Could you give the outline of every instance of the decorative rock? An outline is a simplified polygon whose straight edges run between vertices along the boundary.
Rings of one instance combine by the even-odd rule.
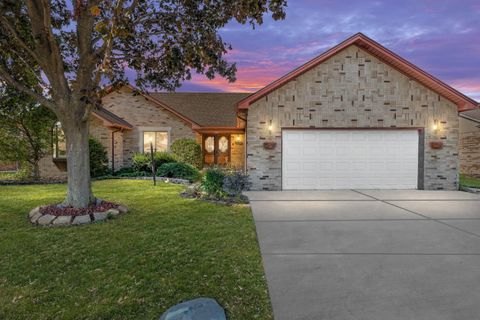
[[[110,209],[108,210],[104,213],[108,216],[112,216],[115,217],[119,215],[120,213],[120,211],[116,209]]]
[[[70,216],[59,216],[51,223],[54,225],[60,226],[61,225],[69,225],[71,221],[72,217]]]
[[[161,316],[159,320],[226,320],[225,312],[222,307],[218,304],[216,300],[209,298],[199,298],[192,300],[181,303],[170,308]]]
[[[73,221],[72,224],[77,225],[90,223],[91,221],[90,216],[88,215],[82,215],[80,216],[76,216]]]
[[[95,222],[96,221],[101,221],[106,220],[108,216],[107,212],[94,212],[93,214]]]
[[[118,208],[113,208],[108,210],[104,212],[94,212],[92,218],[90,214],[88,214],[77,216],[68,215],[66,216],[59,216],[47,213],[48,214],[44,214],[39,211],[41,207],[37,207],[33,209],[29,212],[28,217],[31,223],[40,225],[45,226],[49,225],[52,226],[59,226],[74,225],[87,224],[96,221],[103,221],[115,217],[128,211],[127,207],[123,206],[118,206]],[[100,203],[104,200],[97,199]]]
[[[48,225],[57,217],[49,214],[45,214],[47,215],[44,215],[39,218],[38,217],[37,223],[41,225]]]
[[[36,223],[39,218],[43,216],[42,215],[39,211],[33,215],[30,220],[32,223]]]
[[[117,210],[122,214],[126,213],[128,211],[127,207],[123,206],[121,206],[121,205],[117,207]]]
[[[29,214],[29,218],[33,218],[32,217],[40,212],[40,207],[35,207],[37,208],[32,209]]]
[[[97,197],[95,201],[97,206],[102,205],[100,204],[104,201],[102,199],[98,198]]]

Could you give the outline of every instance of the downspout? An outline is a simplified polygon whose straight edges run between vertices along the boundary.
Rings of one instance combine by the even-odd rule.
[[[112,175],[116,174],[115,173],[115,163],[114,165],[115,159],[115,143],[114,139],[115,137],[115,133],[121,131],[121,130],[116,129],[118,130],[112,130],[111,137],[111,159],[112,166],[111,164]]]

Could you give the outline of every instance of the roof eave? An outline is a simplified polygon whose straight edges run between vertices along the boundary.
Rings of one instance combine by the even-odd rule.
[[[113,122],[103,117],[97,113],[93,111],[91,114],[103,122],[105,126],[109,127],[116,128],[123,130],[132,130],[134,126],[130,125],[126,125],[118,123]]]

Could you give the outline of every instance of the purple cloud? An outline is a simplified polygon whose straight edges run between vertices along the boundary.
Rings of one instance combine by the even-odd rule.
[[[228,61],[237,62],[238,69],[237,82],[230,84],[221,78],[211,81],[200,75],[194,76],[192,80],[185,83],[179,91],[195,90],[204,91],[255,91],[296,67],[311,59],[355,33],[362,32],[436,77],[475,99],[480,100],[480,6],[477,1],[465,0],[450,1],[444,0],[371,1],[293,0],[288,4],[286,21],[277,21],[267,18],[264,24],[253,30],[250,26],[231,23],[221,30],[221,34],[225,41],[232,44],[234,50],[228,54]]]

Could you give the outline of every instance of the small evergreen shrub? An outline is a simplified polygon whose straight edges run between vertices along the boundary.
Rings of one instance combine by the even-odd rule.
[[[230,172],[226,174],[223,180],[223,191],[230,196],[236,197],[241,196],[243,190],[249,190],[250,184],[248,175],[242,171],[236,171]]]
[[[91,177],[97,177],[106,175],[109,173],[108,162],[108,158],[106,148],[97,140],[93,138],[89,138],[90,165]]]
[[[138,172],[142,172],[151,173],[152,169],[151,164],[151,158],[150,153],[134,153],[132,158],[133,162],[133,168]],[[154,155],[154,160],[156,165],[157,171],[164,163],[173,163],[178,161],[175,156],[167,152],[155,152]]]
[[[202,153],[201,146],[193,139],[183,138],[185,139],[178,139],[173,142],[171,146],[171,151],[177,158],[179,162],[183,162],[191,165],[199,169],[201,168],[202,162]]]
[[[205,173],[202,180],[201,187],[202,189],[208,196],[221,198],[225,196],[225,192],[223,190],[223,182],[226,174],[224,169],[220,167],[211,167],[206,169]]]
[[[137,172],[151,172],[150,155],[151,154],[141,153],[134,153],[132,157],[133,167]]]
[[[132,167],[124,167],[126,168],[122,168],[115,172],[115,176],[118,177],[139,177],[151,175],[151,171],[149,172],[141,172]]]
[[[177,163],[166,163],[161,166],[157,171],[157,176],[172,178],[176,178],[188,180],[191,182],[196,181],[200,179],[200,174],[198,170],[194,167],[188,164],[179,162]]]

